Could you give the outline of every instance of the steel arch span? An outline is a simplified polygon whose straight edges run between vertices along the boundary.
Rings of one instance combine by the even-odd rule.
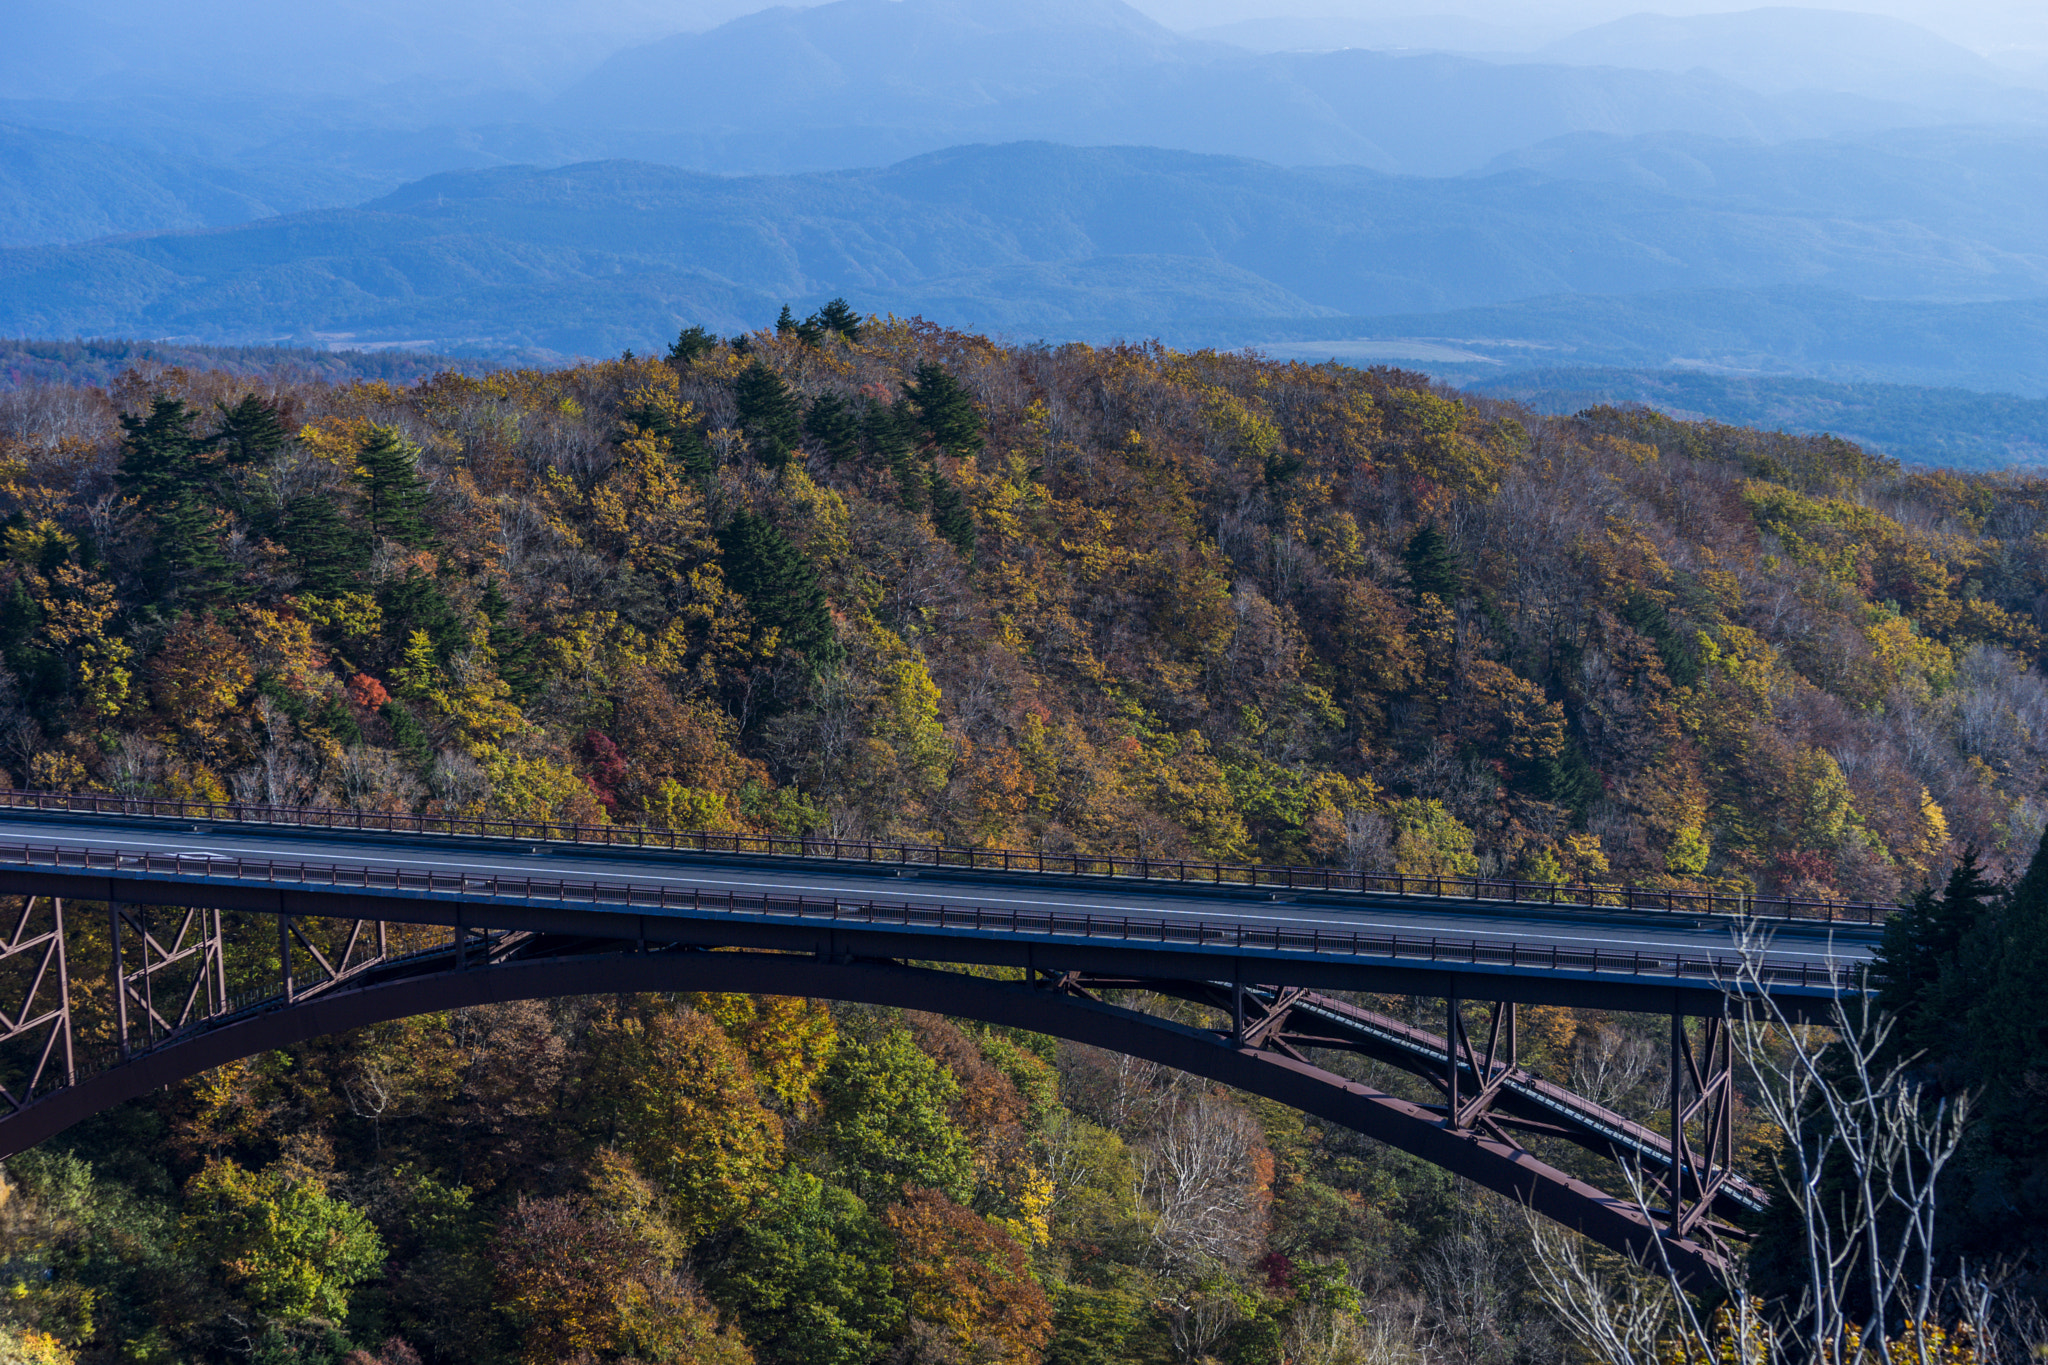
[[[281,962],[306,961],[307,973],[283,991],[244,1003],[227,994],[221,914],[196,909],[152,924],[114,907],[112,977],[118,978],[119,1048],[94,1070],[74,1056],[69,1013],[44,988],[67,991],[62,902],[29,897],[0,958],[31,984],[16,1009],[14,990],[0,1004],[0,1026],[27,1050],[0,1082],[0,1159],[18,1153],[109,1107],[238,1059],[366,1025],[452,1008],[560,996],[694,990],[800,996],[923,1010],[1023,1028],[1149,1060],[1287,1104],[1406,1151],[1508,1197],[1617,1251],[1654,1262],[1661,1257],[1692,1284],[1717,1282],[1731,1267],[1732,1216],[1761,1207],[1763,1196],[1732,1173],[1729,1031],[1711,1017],[1695,1032],[1673,1015],[1672,1102],[1677,1141],[1606,1111],[1522,1070],[1515,1053],[1514,1005],[1496,1002],[1484,1027],[1454,998],[1441,1037],[1304,988],[1039,970],[1009,981],[879,958],[675,945],[544,933],[457,931],[455,942],[408,955],[390,952],[382,924],[362,920],[320,942],[282,915],[274,928]],[[1608,1193],[1538,1158],[1517,1137],[1531,1132],[1565,1140],[1644,1171],[1655,1205]],[[1356,1051],[1430,1080],[1443,1103],[1421,1105],[1335,1073],[1309,1058],[1314,1049]],[[1105,993],[1137,989],[1178,997],[1217,1012],[1221,1027],[1199,1028],[1113,1003]],[[50,907],[51,929],[36,925],[36,899]]]

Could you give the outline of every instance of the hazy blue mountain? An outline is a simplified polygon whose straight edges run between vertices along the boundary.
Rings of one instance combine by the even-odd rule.
[[[1935,121],[1920,110],[1848,96],[1788,101],[1760,95],[1710,72],[1665,73],[1539,64],[1498,64],[1445,54],[1399,55],[1348,49],[1323,54],[1277,54],[1250,61],[1276,105],[1243,106],[1249,128],[1259,130],[1263,147],[1218,148],[1295,163],[1348,160],[1340,156],[1285,156],[1286,121],[1260,109],[1306,108],[1325,111],[1332,125],[1371,143],[1386,154],[1381,168],[1416,175],[1451,175],[1474,169],[1509,150],[1576,132],[1629,137],[1654,131],[1774,141]],[[1192,88],[1184,96],[1192,114],[1210,95]]]
[[[1551,61],[1508,64],[1440,54],[1400,55],[1364,50],[1256,53],[1175,35],[1118,0],[835,0],[811,8],[775,10],[619,53],[534,119],[605,133],[615,153],[716,170],[807,170],[873,164],[962,142],[1040,139],[1074,143],[1161,146],[1301,164],[1345,164],[1413,174],[1455,174],[1530,143],[1576,131],[1626,135],[1667,130],[1773,140],[1938,121],[1941,116],[1897,99],[1805,92],[1789,97],[1760,93],[1714,72],[1628,70]]]
[[[1958,467],[2000,468],[2048,466],[2048,400],[1943,388],[1875,383],[1849,385],[1809,379],[1717,375],[1698,371],[1566,368],[1520,371],[1467,384],[1472,391],[1514,399],[1542,412],[1571,413],[1599,404],[1641,404],[1683,419],[1702,419],[1802,433],[1839,435],[1911,463]]]
[[[412,384],[447,370],[479,375],[497,369],[548,362],[549,356],[514,352],[452,356],[407,349],[331,351],[281,347],[220,347],[168,344],[117,339],[89,341],[0,340],[0,391],[32,385],[106,385],[126,370],[177,366],[194,370],[205,369],[250,376],[303,376],[335,382],[377,380],[400,385]]]
[[[1456,13],[1416,13],[1412,14],[1283,15],[1239,20],[1185,30],[1189,38],[1229,44],[1257,52],[1318,52],[1357,48],[1379,51],[1444,51],[1464,53],[1524,53],[1537,49],[1570,29],[1570,25],[1500,16],[1484,20]]]
[[[613,128],[675,128],[706,119],[759,126],[813,124],[818,106],[831,106],[849,121],[936,121],[1065,85],[1168,62],[1198,59],[1206,52],[1118,0],[835,0],[812,8],[777,7],[738,19],[705,33],[680,35],[615,55],[565,94],[558,107],[573,121]]]
[[[759,325],[781,305],[845,295],[857,304],[1032,337],[1169,335],[1221,341],[1497,337],[1562,364],[1662,365],[1681,359],[1731,368],[1851,373],[2034,391],[2047,353],[2048,249],[2004,239],[1997,205],[2023,197],[2038,167],[1983,154],[1987,221],[1970,219],[1965,196],[1929,191],[1929,226],[1880,203],[1832,213],[1805,206],[1774,214],[1742,187],[1770,176],[1774,157],[1824,164],[1826,148],[1752,148],[1748,170],[1736,149],[1709,147],[1736,186],[1724,205],[1709,186],[1681,195],[1611,179],[1553,179],[1525,169],[1472,179],[1422,180],[1348,168],[1296,169],[1147,148],[963,147],[874,170],[731,179],[629,161],[432,176],[358,208],[304,213],[222,229],[0,252],[0,335],[148,335],[237,342],[344,337],[424,344],[529,346],[589,354],[663,344],[685,320],[726,328]],[[2016,305],[1863,303],[1866,296],[2035,299]],[[1841,156],[1884,159],[1883,148],[1841,143]],[[1483,372],[1503,358],[1466,347]]]
[[[973,319],[972,326],[999,334],[1026,337],[1143,337],[1170,331],[1192,317],[1294,318],[1341,315],[1240,267],[1209,257],[1133,253],[1092,256],[1078,261],[1035,262],[959,272],[914,285],[876,290],[864,305],[873,311],[923,315],[939,319]]]
[[[2048,129],[1961,127],[1917,128],[1759,146],[1753,142],[1664,133],[1627,138],[1585,133],[1547,141],[1496,158],[1476,175],[1529,171],[1550,179],[1599,182],[1778,215],[1910,222],[1930,231],[1996,244],[2006,250],[2028,252],[2048,242]]]
[[[1299,164],[1356,165],[1400,174],[1460,175],[1533,143],[1581,132],[1626,137],[1660,132],[1777,141],[1969,119],[2048,123],[2048,91],[2006,90],[2014,78],[1930,39],[1919,76],[1880,79],[1902,47],[1891,28],[1857,47],[1858,17],[1764,10],[1703,29],[1701,52],[1746,52],[1745,36],[1775,41],[1769,59],[1796,69],[1848,69],[1835,88],[1755,89],[1727,71],[1691,64],[1681,71],[1601,64],[1609,52],[1636,41],[1653,67],[1676,45],[1653,26],[1606,26],[1537,59],[1372,50],[1257,51],[1171,32],[1121,0],[849,0],[760,11],[709,29],[630,44],[599,63],[597,43],[643,35],[669,4],[703,17],[736,0],[623,0],[594,14],[542,0],[426,0],[416,23],[396,0],[302,11],[253,0],[222,0],[247,21],[195,61],[197,34],[136,0],[83,0],[36,9],[0,49],[0,122],[65,131],[153,153],[214,161],[246,171],[336,170],[394,181],[454,169],[631,158],[723,173],[766,174],[879,165],[965,143],[1044,140],[1083,145],[1149,145]]]
[[[593,352],[662,341],[681,319],[751,326],[783,302],[846,295],[862,306],[926,312],[953,323],[1055,336],[1172,331],[1202,319],[1438,311],[1550,297],[1776,287],[1898,297],[2048,297],[2048,253],[2038,244],[2005,247],[1959,213],[1950,219],[1770,211],[1599,180],[1549,180],[1526,170],[1463,180],[1421,180],[1346,168],[1304,170],[1141,147],[1022,145],[957,148],[878,170],[732,179],[628,161],[436,175],[367,204],[206,231],[0,253],[0,334],[171,336],[238,342],[344,334],[404,342],[494,342]],[[1664,364],[1663,354],[1602,362]]]
[[[1412,364],[1455,382],[1486,384],[1523,369],[1604,367],[1691,371],[1734,378],[1815,378],[1844,382],[1885,382],[2003,392],[2030,398],[2048,397],[2048,297],[1986,302],[1933,303],[1907,300],[1873,300],[1831,291],[1790,288],[1679,290],[1624,297],[1579,293],[1488,306],[1392,316],[1312,320],[1285,324],[1251,320],[1188,327],[1175,336],[1185,344],[1257,344],[1277,355],[1314,360]]]
[[[145,153],[59,133],[0,124],[0,247],[75,242],[117,234],[229,225],[314,207],[352,203],[389,186],[380,178],[323,168],[240,170],[180,157]]]

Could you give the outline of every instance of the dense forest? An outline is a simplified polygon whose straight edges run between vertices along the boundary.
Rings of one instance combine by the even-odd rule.
[[[101,389],[31,384],[0,395],[0,763],[19,787],[1502,875],[1914,903],[1888,950],[1887,989],[1945,1086],[1993,1086],[1959,1249],[2014,1248],[2041,1206],[2038,976],[2048,870],[2001,894],[2034,855],[2048,770],[2048,480],[1904,471],[1851,445],[1601,407],[1559,418],[1431,386],[1421,375],[1148,347],[1018,347],[835,306],[729,341],[691,328],[666,356],[389,383],[132,366]],[[0,1357],[40,1361],[945,1363],[1557,1361],[1570,1349],[1530,1287],[1521,1214],[1346,1131],[1125,1058],[929,1016],[784,999],[692,995],[496,1006],[415,1018],[231,1066],[99,1118],[8,1164],[0,1220]],[[1529,1009],[1523,1053],[1624,1113],[1651,1116],[1664,1086],[1654,1020]],[[1772,1137],[1749,1119],[1746,1159],[1768,1164]]]

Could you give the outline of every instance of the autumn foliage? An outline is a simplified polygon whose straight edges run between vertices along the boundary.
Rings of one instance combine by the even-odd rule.
[[[138,368],[101,391],[29,386],[0,396],[0,762],[14,786],[845,837],[1899,900],[1976,845],[1995,879],[2031,853],[2048,776],[2048,481],[1905,470],[1853,445],[1602,408],[1559,419],[1448,391],[1415,374],[1141,346],[1023,347],[844,309],[730,342],[687,330],[672,354],[394,385]],[[1545,1359],[1546,1339],[1515,1312],[1503,1221],[1351,1135],[1115,1057],[915,1015],[714,995],[499,1006],[388,1024],[221,1070],[139,1109],[161,1141],[85,1135],[77,1151],[9,1161],[37,1220],[7,1224],[20,1339],[113,1359],[309,1358],[329,1330],[395,1361],[1047,1362],[1367,1358],[1366,1291],[1384,1320],[1474,1324],[1457,1360]],[[1614,1019],[1530,1010],[1523,1048],[1636,1118],[1655,1108],[1654,1050]]]
[[[2028,480],[1901,473],[1855,446],[1600,409],[1561,421],[1439,391],[1417,375],[1144,348],[1013,350],[923,324],[889,320],[761,333],[741,350],[703,336],[671,356],[421,383],[247,387],[225,375],[137,371],[51,422],[36,389],[13,394],[0,417],[8,514],[0,642],[12,678],[9,765],[20,784],[955,842],[1896,897],[1967,842],[2010,854],[2044,767],[2037,741],[2041,488]]]

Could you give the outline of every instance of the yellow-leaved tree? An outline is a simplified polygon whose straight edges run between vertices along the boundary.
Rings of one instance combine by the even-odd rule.
[[[819,1001],[787,996],[762,996],[728,993],[697,993],[686,998],[691,1005],[714,1019],[744,1049],[754,1069],[756,1083],[793,1110],[809,1107],[837,1045],[837,1028],[829,1007]]]
[[[593,1023],[591,1046],[597,1060],[589,1079],[588,1120],[663,1191],[666,1216],[692,1242],[733,1222],[767,1189],[784,1156],[783,1122],[763,1104],[746,1054],[709,1015],[685,1007],[643,998],[606,1005]]]

